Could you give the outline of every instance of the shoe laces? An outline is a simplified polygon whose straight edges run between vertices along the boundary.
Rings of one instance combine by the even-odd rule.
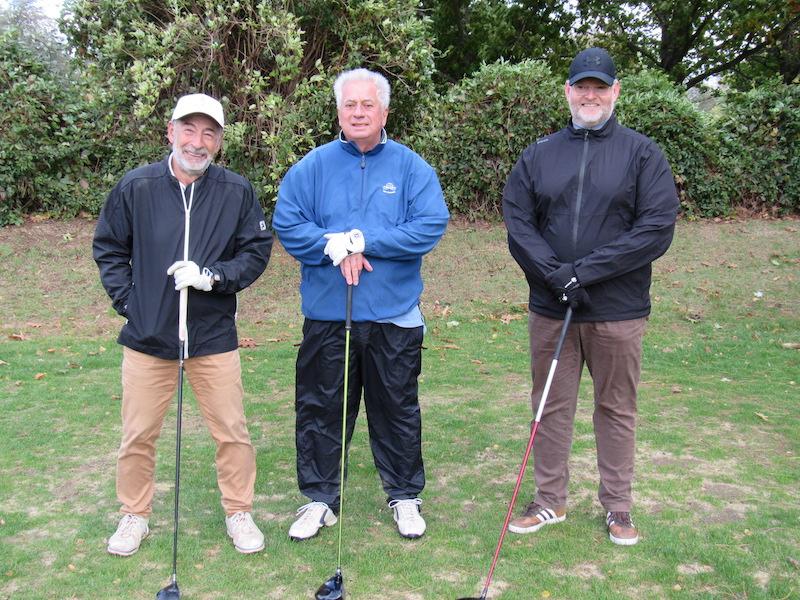
[[[128,514],[123,517],[119,523],[116,535],[123,537],[129,537],[133,535],[133,530],[138,527],[140,518],[135,515]]]
[[[609,525],[613,523],[623,527],[630,528],[634,527],[634,525],[629,512],[609,512],[607,518],[608,523]]]
[[[524,513],[523,512],[523,516],[528,517],[532,517],[537,515],[541,511],[543,507],[534,501],[528,504]]]
[[[328,505],[323,502],[314,501],[301,506],[297,511],[296,515],[300,517],[300,521],[304,523],[311,521],[318,521],[319,516],[312,514],[317,511],[312,510],[317,507],[324,509],[322,514],[329,509]]]
[[[394,500],[389,502],[389,507],[396,510],[398,519],[414,519],[419,518],[419,507],[422,503],[422,499],[417,498],[412,499]]]
[[[242,533],[254,532],[256,528],[255,524],[249,512],[240,511],[229,517],[228,519],[231,525],[231,528]]]

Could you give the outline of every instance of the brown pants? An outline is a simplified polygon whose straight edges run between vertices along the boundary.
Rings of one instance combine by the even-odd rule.
[[[600,481],[598,497],[606,511],[630,511],[632,503],[631,484],[633,480],[637,389],[640,376],[642,339],[645,331],[646,318],[625,321],[570,324],[534,444],[534,476],[537,489],[535,503],[548,508],[566,508],[569,475],[568,460],[571,448],[579,385],[584,362],[588,368],[594,384],[594,410],[593,419]],[[563,322],[532,313],[528,315],[533,383],[531,399],[534,415],[538,407]]]
[[[154,490],[155,446],[161,431],[164,417],[175,395],[178,379],[178,360],[164,360],[124,347],[122,369],[122,436],[117,465],[117,493],[122,512],[148,517],[151,513]],[[244,414],[239,353],[235,351],[185,359],[184,369],[204,418],[217,447],[216,460],[218,486],[222,494],[222,504],[227,515],[240,511],[251,511],[256,474],[255,455],[250,439]]]

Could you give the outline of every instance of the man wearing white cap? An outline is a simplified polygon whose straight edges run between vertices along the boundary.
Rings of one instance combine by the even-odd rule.
[[[216,473],[223,504],[227,532],[239,552],[250,553],[264,549],[264,537],[251,517],[256,471],[255,454],[246,425],[236,324],[236,293],[253,283],[267,267],[273,240],[252,185],[244,177],[211,163],[222,146],[224,119],[221,103],[204,93],[180,97],[166,129],[173,151],[164,160],[129,171],[111,191],[102,210],[94,236],[93,253],[104,286],[116,311],[126,319],[117,340],[123,347],[122,374],[122,438],[117,461],[117,493],[123,516],[108,543],[108,553],[127,557],[136,552],[147,533],[154,492],[155,445],[177,385],[179,290],[188,289],[188,313],[184,368],[216,446]]]

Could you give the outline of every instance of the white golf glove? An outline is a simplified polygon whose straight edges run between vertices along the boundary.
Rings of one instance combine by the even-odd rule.
[[[167,269],[167,275],[174,275],[175,283],[175,290],[181,290],[190,286],[201,291],[211,291],[213,274],[209,269],[205,268],[201,272],[199,267],[194,261],[176,261]]]
[[[348,255],[363,252],[365,248],[365,242],[364,237],[361,231],[356,229],[346,232],[325,234],[324,237],[327,241],[324,251],[325,254],[331,258],[334,266],[338,266]]]

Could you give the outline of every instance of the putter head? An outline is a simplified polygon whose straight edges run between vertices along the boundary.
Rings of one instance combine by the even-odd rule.
[[[322,584],[315,594],[315,600],[343,600],[345,597],[345,593],[342,573],[340,569],[337,569],[336,573]]]
[[[176,581],[174,581],[169,585],[163,588],[158,592],[156,596],[156,600],[180,600],[180,591]]]

